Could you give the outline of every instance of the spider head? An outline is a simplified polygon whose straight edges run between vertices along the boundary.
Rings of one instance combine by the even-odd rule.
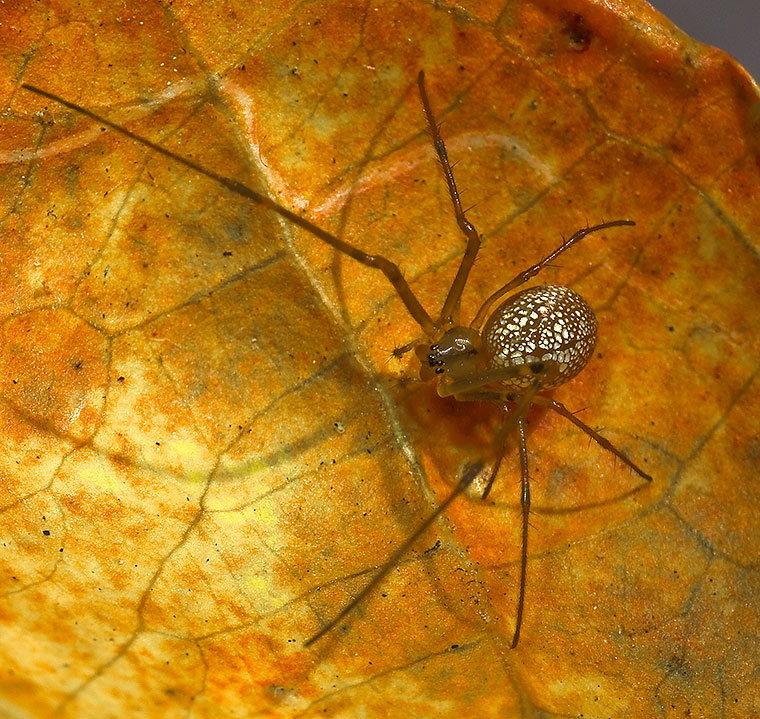
[[[482,343],[479,333],[475,330],[465,327],[453,327],[448,330],[436,341],[431,345],[423,344],[419,345],[415,348],[415,352],[421,364],[420,376],[423,381],[427,381],[436,375],[444,375],[453,379],[465,376],[477,370],[481,360]]]

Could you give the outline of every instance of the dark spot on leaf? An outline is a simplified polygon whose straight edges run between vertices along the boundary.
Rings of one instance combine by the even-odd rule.
[[[576,13],[568,13],[564,15],[564,26],[563,31],[568,37],[570,48],[578,52],[582,52],[588,49],[593,34],[586,24],[585,18],[581,15]]]

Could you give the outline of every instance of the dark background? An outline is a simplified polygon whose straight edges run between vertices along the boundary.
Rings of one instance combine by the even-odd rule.
[[[648,0],[651,4],[688,34],[701,42],[721,48],[740,62],[757,81],[760,76],[760,0]]]

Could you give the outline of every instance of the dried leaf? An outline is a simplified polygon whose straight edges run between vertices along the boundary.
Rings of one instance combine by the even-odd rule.
[[[0,134],[2,224],[0,390],[3,561],[0,644],[3,714],[13,717],[473,716],[751,716],[760,712],[758,678],[760,503],[758,473],[760,266],[758,259],[758,92],[752,80],[728,57],[687,38],[644,3],[591,1],[434,4],[155,3],[18,3],[0,8],[4,113]],[[427,138],[414,79],[422,67],[470,218],[485,240],[462,304],[467,319],[489,293],[587,222],[631,217],[638,225],[588,237],[538,279],[571,286],[587,298],[601,322],[597,356],[581,375],[553,393],[653,474],[648,486],[560,417],[533,411],[528,436],[533,499],[526,613],[520,646],[510,651],[519,576],[519,463],[510,452],[489,502],[461,498],[341,628],[306,650],[302,643],[364,586],[375,570],[451,490],[465,465],[487,456],[500,415],[491,407],[443,400],[413,381],[414,364],[390,359],[390,350],[420,334],[386,280],[201,176],[18,87],[29,82],[85,105],[187,157],[269,194],[363,249],[397,260],[426,308],[438,311],[465,246]]]

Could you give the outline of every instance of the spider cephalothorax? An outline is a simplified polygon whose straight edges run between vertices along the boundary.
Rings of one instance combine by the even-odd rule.
[[[449,329],[433,344],[421,344],[417,346],[416,353],[421,363],[420,378],[424,381],[431,379],[435,374],[440,375],[445,374],[449,377],[462,377],[486,366],[481,337],[477,331],[467,327],[456,326]]]

